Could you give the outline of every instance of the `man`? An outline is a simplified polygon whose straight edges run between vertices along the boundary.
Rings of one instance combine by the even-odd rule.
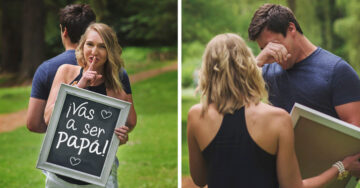
[[[291,10],[285,6],[270,4],[265,4],[256,11],[249,26],[248,32],[250,40],[257,42],[262,51],[256,58],[258,66],[262,67],[263,75],[268,87],[269,93],[269,100],[275,106],[280,107],[290,112],[295,102],[299,103],[329,115],[360,127],[360,80],[353,68],[341,58],[313,44],[304,36],[300,26]]]
[[[69,5],[59,11],[60,20],[60,25],[62,42],[66,51],[53,58],[50,59],[42,63],[37,69],[33,79],[31,95],[29,102],[27,117],[27,127],[30,131],[42,133],[46,132],[47,126],[44,121],[44,111],[53,80],[57,70],[62,64],[71,64],[76,65],[77,63],[75,55],[75,50],[82,34],[83,34],[90,23],[95,22],[96,18],[95,14],[89,5],[79,4],[72,5]]]

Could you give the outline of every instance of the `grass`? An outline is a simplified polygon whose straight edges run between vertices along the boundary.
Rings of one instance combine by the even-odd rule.
[[[138,121],[137,126],[129,136],[131,140],[125,145],[120,147],[117,154],[120,164],[118,171],[118,177],[119,187],[129,188],[148,187],[177,187],[177,80],[177,72],[170,72],[142,82],[137,83],[132,86],[134,102],[138,117]],[[11,132],[5,133],[0,133],[0,149],[2,153],[0,156],[0,187],[44,187],[45,177],[40,170],[35,168],[44,135],[29,132],[24,126]],[[8,108],[1,104],[0,108]],[[19,93],[23,90],[18,89]]]
[[[175,47],[164,47],[160,48],[148,47],[125,47],[123,53],[122,57],[124,60],[125,64],[125,68],[128,73],[129,74],[133,74],[144,71],[157,68],[163,67],[172,63],[176,61],[177,57],[176,58],[177,50]]]
[[[28,102],[31,90],[31,87],[15,87],[13,88],[1,88],[0,91],[0,114],[5,113],[9,113],[18,111],[23,109],[27,107],[28,106]]]
[[[195,104],[199,103],[200,99],[199,96],[195,97],[193,89],[187,89],[182,91],[182,117],[181,121],[182,127],[181,126],[182,132],[182,175],[184,176],[188,176],[190,175],[189,166],[188,149],[187,142],[187,117],[189,109]]]
[[[170,72],[146,81],[134,85],[134,102],[138,116],[138,121],[137,126],[130,136],[130,143],[119,149],[118,154],[120,165],[118,173],[118,177],[119,187],[177,187],[177,72]]]
[[[43,135],[38,134],[34,133],[30,133],[25,127],[21,127],[15,131],[6,133],[0,133],[0,143],[1,141],[0,149],[2,152],[0,156],[0,187],[18,187],[27,188],[40,187],[44,187],[45,177],[40,170],[35,168],[38,156],[41,146]]]

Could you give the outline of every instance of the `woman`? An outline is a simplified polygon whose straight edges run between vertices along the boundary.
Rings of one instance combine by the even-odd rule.
[[[123,70],[124,64],[120,57],[122,50],[117,41],[116,33],[107,25],[99,23],[94,23],[89,26],[80,40],[76,52],[76,56],[79,66],[71,65],[62,65],[57,71],[50,93],[45,110],[45,122],[48,124],[61,83],[66,83],[81,88],[83,88],[112,97],[133,103],[130,88],[130,84],[125,71]],[[136,112],[132,103],[126,125],[115,129],[115,133],[120,141],[120,144],[125,144],[128,140],[128,133],[136,126]],[[98,187],[94,185],[87,185],[87,183],[62,176],[48,173],[46,187],[56,187],[55,184],[63,186],[63,187],[79,185],[85,185],[88,187]],[[117,177],[116,173],[118,165],[118,160],[115,161],[108,181],[105,187],[117,187]],[[123,71],[119,78],[119,72]],[[127,89],[127,93],[123,91]]]
[[[346,158],[320,175],[306,180],[302,180],[294,148],[294,134],[291,120],[289,115],[286,111],[261,102],[267,99],[267,93],[261,73],[256,65],[254,56],[241,37],[234,34],[221,34],[212,39],[208,44],[204,53],[199,86],[202,93],[201,104],[193,105],[188,114],[188,122],[187,126],[190,168],[191,175],[195,183],[200,186],[207,185],[211,187],[316,187],[322,186],[337,176],[341,164],[347,170],[354,165],[360,156],[359,154]]]

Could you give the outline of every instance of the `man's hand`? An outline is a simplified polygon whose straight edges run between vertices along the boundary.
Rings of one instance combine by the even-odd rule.
[[[269,42],[256,58],[257,64],[260,68],[261,67],[265,64],[270,64],[276,62],[284,69],[286,69],[288,68],[287,61],[291,56],[288,52],[284,45],[278,43],[270,42]]]

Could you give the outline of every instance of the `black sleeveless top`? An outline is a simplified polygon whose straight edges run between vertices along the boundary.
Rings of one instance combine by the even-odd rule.
[[[90,86],[86,88],[85,89],[98,93],[105,95],[107,94],[106,91],[105,82],[103,82],[103,83],[97,86]],[[56,175],[56,176],[69,183],[80,185],[88,185],[89,183],[79,180],[57,174]],[[81,79],[83,71],[83,69],[82,67],[79,74],[70,84],[70,85],[74,83],[76,80],[77,82]]]
[[[268,153],[258,146],[250,136],[246,124],[244,107],[231,114],[225,114],[222,123],[218,132],[215,137],[210,143],[202,152],[207,168],[207,183],[209,188],[219,187],[220,188],[238,188],[242,187],[246,188],[279,187],[277,178],[276,167],[276,156]]]

